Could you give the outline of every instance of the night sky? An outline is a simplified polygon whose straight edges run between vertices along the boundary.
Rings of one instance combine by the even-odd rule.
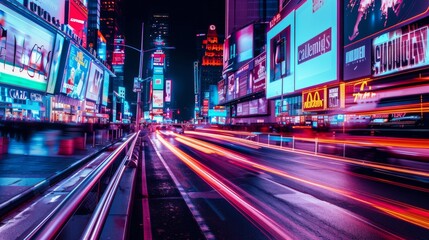
[[[167,77],[173,80],[173,89],[172,100],[180,111],[179,120],[190,120],[193,116],[194,101],[193,88],[193,62],[197,60],[197,55],[196,34],[201,33],[207,33],[210,25],[212,24],[216,25],[218,34],[224,36],[225,20],[224,0],[188,0],[184,1],[162,0],[147,0],[143,1],[127,0],[123,0],[122,6],[123,16],[121,27],[126,40],[126,44],[140,49],[142,21],[145,23],[145,33],[149,33],[149,20],[151,15],[155,13],[165,13],[170,15],[170,46],[177,48],[173,50],[167,50],[170,55],[170,68]],[[132,90],[133,78],[138,76],[139,60],[139,52],[125,48],[126,56],[124,70],[125,80],[124,80],[127,90],[127,100],[131,102],[136,102],[136,95]],[[135,105],[131,105],[131,111],[135,113]],[[144,50],[150,48],[150,46],[144,46]]]

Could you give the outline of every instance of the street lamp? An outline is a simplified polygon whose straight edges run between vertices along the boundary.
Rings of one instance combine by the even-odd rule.
[[[137,48],[129,45],[123,44],[117,44],[121,46],[127,47],[134,50],[140,52],[139,69],[138,77],[137,81],[139,82],[143,82],[147,80],[152,79],[150,78],[142,79],[143,71],[143,67],[144,53],[146,52],[153,51],[159,49],[175,49],[175,47],[158,47],[150,49],[144,50],[144,22],[142,22],[141,39],[141,44],[140,49]],[[141,106],[140,108],[141,102],[141,88],[139,83],[139,87],[138,88],[134,87],[134,92],[137,92],[136,116],[136,127],[135,125],[136,132],[139,128],[139,123],[141,116]],[[136,87],[136,83],[135,81],[135,85]]]

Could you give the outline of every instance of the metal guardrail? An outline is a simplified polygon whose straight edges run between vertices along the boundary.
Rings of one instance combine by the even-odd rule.
[[[61,204],[60,204],[31,231],[24,239],[55,239],[69,220],[74,214],[86,197],[109,169],[124,150],[128,153],[126,155],[122,163],[122,167],[116,172],[115,177],[109,184],[108,190],[103,194],[102,201],[97,207],[98,209],[101,203],[107,204],[111,203],[112,194],[117,190],[113,188],[117,187],[118,177],[120,177],[123,171],[130,159],[134,146],[140,132],[134,133],[122,144],[109,155],[107,159],[90,173],[87,178],[78,185],[64,200]],[[95,234],[103,223],[102,221],[97,221],[96,217],[93,217],[91,228],[87,231],[94,232],[90,229],[96,229]],[[109,206],[102,206],[97,212],[97,216],[105,219],[104,215],[109,208]],[[128,144],[131,147],[128,149]]]
[[[91,217],[90,221],[80,239],[99,239],[107,217],[120,182],[124,173],[127,168],[132,167],[137,168],[137,159],[133,157],[134,150],[138,137],[136,137],[135,137],[125,157],[113,177],[113,180],[109,182],[106,190],[103,194],[94,212]],[[140,131],[136,135],[139,136]]]

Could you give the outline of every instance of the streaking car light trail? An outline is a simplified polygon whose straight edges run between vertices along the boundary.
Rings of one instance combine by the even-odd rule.
[[[425,172],[403,168],[398,168],[387,164],[375,163],[359,161],[347,158],[338,157],[325,155],[326,154],[320,154],[317,156],[332,160],[357,165],[374,168],[377,169],[406,174],[409,174],[422,177],[429,178],[429,172]],[[263,143],[254,142],[249,140],[232,137],[225,136],[216,134],[196,132],[192,132],[191,134],[209,137],[231,142],[242,145],[255,145],[259,147],[263,147],[289,152],[298,152],[305,155],[310,156],[314,156],[314,154],[307,151],[294,149],[284,148],[280,146],[270,145]]]
[[[239,161],[242,164],[249,166],[290,179],[309,185],[333,192],[370,206],[383,212],[389,215],[427,229],[429,229],[429,211],[405,204],[374,196],[364,196],[360,193],[351,192],[331,187],[320,183],[314,182],[291,175],[283,171],[248,160],[244,157],[238,156],[233,152],[225,148],[220,147],[200,141],[196,141],[192,139],[193,143],[188,145],[189,141],[185,140],[185,137],[179,136],[183,139],[181,142],[191,147],[197,144],[201,146],[198,148],[210,148],[217,154],[228,157],[232,157],[235,161]],[[172,145],[168,143],[169,150],[176,149]]]
[[[175,147],[170,143],[165,140],[158,132],[157,135],[157,139],[165,146],[171,151],[196,173],[217,191],[226,199],[232,203],[236,207],[247,214],[250,218],[256,222],[268,232],[274,236],[279,239],[294,239],[287,232],[287,231],[280,226],[274,221],[270,218],[247,202],[237,193],[225,184],[224,182],[219,179],[206,167],[190,156],[179,149]]]

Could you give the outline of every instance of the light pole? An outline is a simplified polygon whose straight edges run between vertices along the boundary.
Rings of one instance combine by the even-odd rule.
[[[141,44],[140,49],[134,47],[129,45],[124,44],[120,44],[120,46],[122,46],[127,47],[139,52],[140,54],[139,67],[139,71],[137,80],[139,84],[134,83],[134,90],[137,94],[136,115],[136,122],[135,131],[139,130],[139,127],[141,115],[141,88],[140,83],[153,78],[150,77],[145,79],[142,79],[143,75],[143,67],[144,53],[146,52],[153,51],[159,49],[175,49],[175,47],[158,47],[146,50],[144,50],[144,22],[142,22],[141,39]]]
[[[141,87],[140,84],[138,89],[136,89],[137,95],[136,115],[136,117],[135,130],[138,131],[140,127],[140,117],[141,105],[140,107],[141,101]],[[140,81],[142,78],[143,61],[144,53],[143,47],[144,45],[144,22],[142,22],[141,39],[140,56],[139,67],[139,71],[138,80]]]

